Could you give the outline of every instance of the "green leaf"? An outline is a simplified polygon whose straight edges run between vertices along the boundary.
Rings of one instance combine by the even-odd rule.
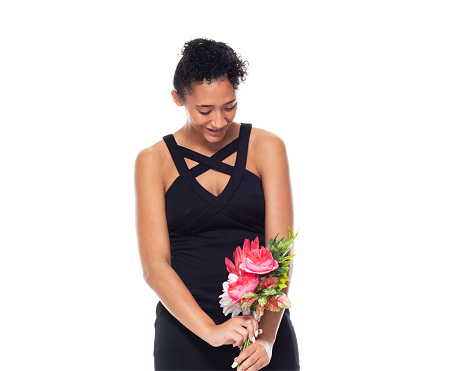
[[[267,296],[271,295],[275,295],[277,294],[277,290],[272,288],[268,288],[261,291],[262,294]]]
[[[293,255],[288,255],[282,258],[282,260],[291,260],[298,254],[291,254]]]
[[[260,290],[272,287],[278,284],[280,280],[280,278],[276,277],[270,277],[261,281],[255,290],[257,292],[261,291]]]
[[[241,302],[241,307],[242,311],[244,311],[248,308],[252,306],[252,305],[258,298],[258,296],[253,297],[248,299],[243,299]]]
[[[280,310],[278,304],[274,298],[269,298],[269,299],[266,305],[265,306],[265,310],[273,311],[276,312]]]
[[[247,299],[257,296],[259,296],[253,292],[249,292],[245,293],[242,297],[242,299]]]
[[[291,304],[289,298],[288,299],[287,295],[284,294],[282,295],[276,296],[275,298],[277,302],[279,307],[282,308],[286,308],[286,309],[291,307]]]
[[[260,296],[258,299],[258,305],[261,306],[265,306],[266,302],[267,304],[267,300],[266,296]]]

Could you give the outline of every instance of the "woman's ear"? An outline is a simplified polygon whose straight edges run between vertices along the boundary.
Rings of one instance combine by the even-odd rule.
[[[182,100],[179,96],[177,92],[174,89],[173,91],[172,89],[171,94],[173,100],[176,104],[177,105],[181,107],[182,106],[184,106],[184,104]]]

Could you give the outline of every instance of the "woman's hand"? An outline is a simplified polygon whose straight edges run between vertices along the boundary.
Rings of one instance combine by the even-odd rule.
[[[239,371],[255,371],[259,370],[268,365],[271,359],[272,353],[272,343],[262,339],[258,339],[254,344],[249,345],[246,349],[241,352],[239,356],[235,358],[232,367],[234,368],[239,365]]]
[[[231,344],[235,346],[241,347],[247,338],[253,343],[255,343],[255,339],[258,335],[258,323],[252,315],[245,315],[243,316],[236,316],[219,325],[214,325],[210,327],[204,340],[205,340],[211,345],[215,347]]]

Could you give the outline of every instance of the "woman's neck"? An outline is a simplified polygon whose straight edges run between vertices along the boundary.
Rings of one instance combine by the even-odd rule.
[[[224,136],[220,141],[213,143],[208,141],[191,125],[187,122],[178,132],[180,145],[185,147],[207,155],[214,154],[233,140],[237,138],[239,134],[240,126],[238,123],[233,122],[228,128]]]

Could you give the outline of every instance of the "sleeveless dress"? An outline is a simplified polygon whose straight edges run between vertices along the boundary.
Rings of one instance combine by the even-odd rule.
[[[258,236],[261,245],[265,245],[265,201],[260,177],[245,169],[251,128],[251,124],[241,124],[239,137],[234,140],[210,157],[205,156],[177,144],[173,135],[168,135],[163,138],[169,150],[179,175],[165,194],[165,203],[170,242],[172,267],[180,277],[192,294],[201,308],[209,315],[216,324],[221,324],[232,317],[224,315],[219,303],[219,296],[222,292],[222,283],[227,280],[228,273],[225,266],[225,256],[233,261],[233,252],[237,246],[241,246],[246,238],[252,240]],[[154,354],[155,370],[231,370],[231,365],[240,352],[238,348],[231,345],[213,347],[186,328],[171,315],[160,301],[156,309]],[[262,370],[300,370],[297,341],[288,310],[285,310],[273,349],[272,361]],[[196,177],[211,169],[228,174],[230,178],[224,190],[216,197],[197,182]],[[222,161],[237,151],[235,166],[230,166]],[[189,170],[185,161],[185,157],[199,163]]]

